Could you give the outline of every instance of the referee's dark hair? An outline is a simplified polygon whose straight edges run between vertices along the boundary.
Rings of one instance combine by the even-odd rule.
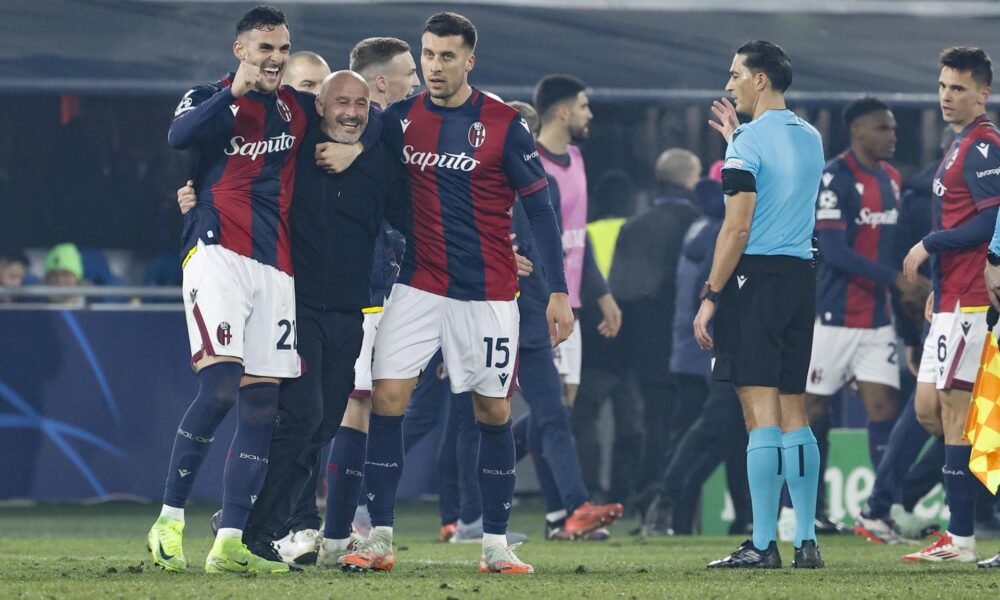
[[[411,47],[407,42],[393,37],[371,37],[358,42],[352,50],[349,59],[349,69],[368,78],[366,71],[374,67],[383,67],[398,55],[410,51]]]
[[[462,36],[464,46],[474,51],[477,43],[477,30],[469,19],[457,13],[445,11],[434,14],[425,23],[422,33],[430,33],[439,37],[446,37],[456,35]]]
[[[974,47],[950,47],[943,51],[939,60],[940,66],[954,69],[958,71],[969,72],[976,83],[983,87],[991,87],[993,75],[991,58],[984,50]]]
[[[766,41],[752,41],[745,44],[738,49],[736,54],[744,56],[745,66],[753,72],[763,72],[769,79],[774,90],[782,93],[790,87],[793,77],[791,62],[786,53],[776,44]]]
[[[586,90],[585,84],[579,79],[570,75],[560,74],[546,75],[536,84],[533,94],[533,103],[543,122],[549,120],[551,109],[560,103],[573,100],[582,92]]]
[[[271,6],[263,5],[259,5],[245,12],[236,25],[236,35],[238,37],[245,32],[255,29],[262,29],[272,30],[281,25],[287,25],[287,21],[285,15],[281,10]]]
[[[867,114],[874,112],[891,111],[891,108],[884,102],[877,98],[868,96],[857,99],[851,102],[844,108],[843,115],[843,119],[844,123],[849,129],[855,120]]]

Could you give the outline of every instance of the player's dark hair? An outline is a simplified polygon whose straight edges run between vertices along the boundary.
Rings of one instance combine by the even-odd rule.
[[[851,102],[844,108],[843,115],[844,124],[849,128],[856,119],[873,112],[891,111],[891,108],[884,102],[874,97],[869,96],[857,99]]]
[[[459,35],[463,37],[463,45],[471,50],[475,50],[477,39],[477,30],[469,19],[457,13],[451,12],[440,12],[431,16],[425,23],[422,33],[430,33],[439,37],[445,37]]]
[[[543,121],[547,119],[551,109],[561,103],[574,100],[580,92],[585,91],[586,87],[582,81],[574,76],[561,74],[546,75],[536,84],[533,94],[533,103]]]
[[[941,55],[939,61],[941,67],[947,67],[963,72],[969,72],[976,83],[983,87],[991,87],[993,74],[992,67],[992,62],[989,56],[984,50],[974,47],[952,47],[944,50]]]
[[[410,45],[402,40],[390,37],[371,37],[358,42],[350,53],[349,64],[349,70],[362,74],[374,67],[383,67],[390,61],[398,55],[410,51]]]
[[[752,72],[762,72],[766,74],[771,83],[773,90],[782,93],[790,87],[793,77],[791,62],[786,53],[776,44],[766,41],[751,41],[740,47],[736,53],[744,56],[745,66]]]
[[[522,119],[524,120],[533,136],[538,134],[540,123],[538,113],[532,105],[526,102],[514,100],[507,103],[511,107],[518,111]]]
[[[237,37],[243,33],[255,29],[262,29],[272,30],[281,25],[287,25],[287,21],[284,13],[277,8],[265,5],[258,5],[245,13],[237,23],[236,28],[236,33]]]

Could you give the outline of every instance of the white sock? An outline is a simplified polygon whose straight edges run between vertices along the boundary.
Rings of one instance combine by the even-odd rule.
[[[340,539],[336,539],[324,538],[323,543],[323,548],[327,553],[345,550],[349,547],[350,542],[350,538]]]
[[[952,533],[948,532],[952,539],[954,545],[961,547],[966,549],[975,550],[976,545],[975,540],[975,536],[959,536]]]
[[[507,543],[506,534],[495,534],[483,533],[482,543],[484,548],[489,547],[506,547]]]
[[[184,522],[184,508],[178,508],[169,506],[164,504],[161,510],[160,516]]]
[[[231,528],[219,528],[217,535],[217,539],[241,539],[243,531],[239,529]]]
[[[565,509],[561,509],[553,512],[546,513],[545,517],[548,522],[553,523],[557,522],[567,517],[568,513]]]

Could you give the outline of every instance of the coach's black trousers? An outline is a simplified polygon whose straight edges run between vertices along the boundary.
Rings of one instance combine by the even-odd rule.
[[[319,459],[319,453],[335,434],[343,417],[348,397],[354,385],[354,365],[360,352],[363,336],[363,316],[361,312],[321,311],[299,304],[297,310],[298,351],[303,361],[304,372],[299,378],[282,381],[280,390],[278,415],[270,447],[268,473],[262,490],[252,510],[248,527],[249,534],[274,539],[285,534],[287,521]]]

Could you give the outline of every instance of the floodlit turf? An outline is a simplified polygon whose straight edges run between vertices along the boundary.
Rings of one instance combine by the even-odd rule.
[[[705,562],[729,553],[741,540],[734,538],[661,538],[645,540],[628,537],[629,522],[617,525],[609,542],[545,542],[540,540],[541,508],[529,502],[515,509],[514,528],[532,535],[518,554],[537,568],[534,576],[490,576],[478,574],[478,544],[436,544],[437,523],[434,504],[416,503],[401,506],[398,519],[397,566],[391,574],[358,575],[307,568],[306,573],[275,576],[206,575],[201,568],[210,546],[208,522],[212,507],[189,508],[185,550],[192,568],[182,575],[151,569],[144,537],[158,510],[155,506],[117,505],[0,508],[0,598],[259,598],[433,598],[437,599],[534,598],[773,598],[848,598],[995,597],[1000,589],[1000,573],[968,565],[903,565],[898,556],[914,547],[879,547],[855,537],[823,538],[820,544],[829,567],[819,571],[791,570],[791,544],[780,544],[786,568],[773,572],[722,572],[705,570]],[[991,554],[1000,548],[1000,542],[982,542],[981,552]]]

